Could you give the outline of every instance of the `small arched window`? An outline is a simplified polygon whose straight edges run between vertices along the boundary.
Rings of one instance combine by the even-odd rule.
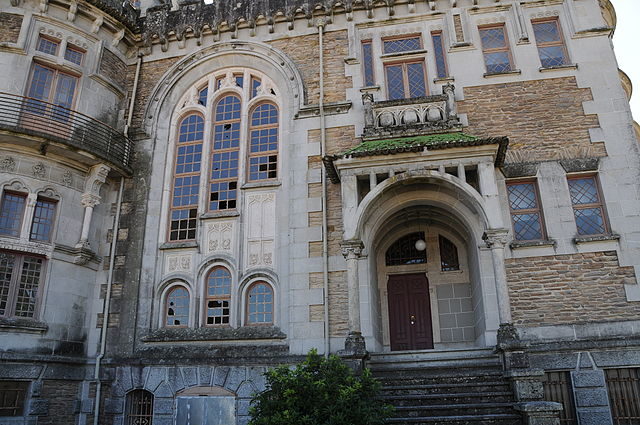
[[[126,397],[125,418],[125,425],[152,425],[153,417],[153,411],[154,397],[151,392],[141,389],[137,389],[128,393]]]
[[[202,154],[202,147],[204,131],[204,119],[199,115],[194,114],[184,118],[179,126],[171,204],[169,240],[173,241],[190,240],[195,238],[197,219],[197,212]]]
[[[426,250],[419,251],[416,247],[416,242],[420,240],[425,241],[425,236],[424,232],[416,232],[414,233],[408,234],[395,241],[388,249],[386,253],[386,265],[391,266],[417,264],[422,264],[427,262],[427,257]]]
[[[231,273],[225,267],[216,267],[209,272],[207,276],[206,295],[206,325],[210,326],[221,325],[228,325],[230,322]]]
[[[246,308],[247,314],[247,323],[251,325],[262,324],[273,324],[273,309],[274,305],[273,296],[273,291],[270,285],[264,282],[257,282],[252,285],[247,292]]]
[[[219,100],[215,108],[215,120],[211,164],[209,210],[214,211],[235,209],[237,202],[238,171],[239,159],[241,112],[242,104],[240,98],[234,95],[228,95]]]
[[[268,103],[262,103],[254,109],[251,115],[249,134],[250,132],[249,155],[249,181],[255,181],[273,179],[277,178],[278,148],[278,111],[275,105]]]
[[[460,270],[458,254],[457,248],[455,244],[445,237],[439,234],[439,245],[441,264],[441,271],[451,271]]]
[[[183,327],[188,325],[189,315],[189,294],[186,288],[182,286],[178,286],[173,288],[167,293],[165,305],[165,326],[170,327]]]

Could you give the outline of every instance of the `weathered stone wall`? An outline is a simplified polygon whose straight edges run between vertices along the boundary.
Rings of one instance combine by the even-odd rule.
[[[0,25],[0,43],[16,43],[18,39],[23,19],[23,16],[2,12],[0,15],[0,21],[3,25]]]
[[[336,102],[346,100],[346,89],[352,88],[352,78],[345,76],[345,67],[344,60],[348,55],[348,36],[346,30],[326,32],[323,39],[324,46],[323,50],[325,61],[325,102]],[[300,71],[304,80],[308,104],[317,104],[319,100],[319,59],[318,55],[319,45],[318,34],[274,40],[271,44],[285,53],[293,60]]]
[[[80,382],[76,381],[60,380],[45,380],[42,384],[41,395],[42,399],[48,400],[46,414],[38,418],[38,424],[51,425],[66,425],[76,423],[76,402],[79,398],[79,386]]]
[[[126,86],[127,74],[127,67],[125,63],[109,50],[103,47],[100,65],[100,72],[116,84],[123,88]]]
[[[348,295],[346,279],[346,271],[334,271],[329,273],[329,335],[332,337],[346,337],[348,330]],[[324,320],[324,306],[320,304],[309,306],[310,321],[320,321]],[[319,272],[309,273],[309,285],[310,289],[318,289],[323,288],[323,273]]]
[[[592,100],[591,90],[587,88],[578,88],[575,77],[560,78],[499,84],[464,88],[464,101],[458,103],[459,113],[467,113],[469,125],[464,131],[470,134],[483,137],[506,136],[510,139],[509,151],[518,151],[525,156],[525,161],[553,160],[579,156],[589,151],[589,156],[606,156],[604,144],[595,144],[591,142],[589,129],[599,127],[597,115],[585,115],[582,102]]]
[[[633,267],[620,267],[616,251],[600,252],[523,258],[506,260],[506,267],[514,324],[528,326],[572,324],[577,323],[595,321],[637,320],[640,314],[640,304],[627,302],[624,285],[637,283]]]

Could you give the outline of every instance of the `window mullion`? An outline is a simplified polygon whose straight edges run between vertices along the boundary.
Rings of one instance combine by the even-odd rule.
[[[24,256],[15,254],[14,263],[11,281],[9,288],[9,291],[7,304],[7,308],[5,313],[6,317],[13,317],[15,314],[17,299],[18,292],[20,283],[20,279],[24,262]]]
[[[22,224],[20,234],[20,240],[29,240],[29,238],[33,221],[33,216],[35,211],[35,207],[37,202],[37,194],[29,193],[26,200],[25,210],[23,216]]]

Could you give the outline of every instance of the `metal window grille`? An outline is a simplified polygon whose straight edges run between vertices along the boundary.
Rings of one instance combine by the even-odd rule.
[[[404,236],[392,244],[388,249],[386,253],[386,265],[391,266],[413,264],[423,264],[427,262],[427,257],[426,250],[418,251],[415,247],[416,242],[419,240],[425,240],[425,236],[424,232],[416,232]]]
[[[640,375],[637,368],[627,368],[625,369],[611,369],[605,370],[605,376],[607,384],[612,414],[614,425],[635,425],[640,423]]]
[[[365,86],[374,86],[375,84],[374,72],[373,61],[373,56],[372,45],[371,40],[367,40],[362,42],[363,57],[363,64],[364,78]]]
[[[8,192],[4,192],[0,206],[0,234],[8,236],[16,237],[20,236],[20,232],[26,199],[26,195],[12,193]]]
[[[483,52],[487,73],[503,73],[512,71],[512,61],[504,25],[499,26],[479,28]]]
[[[514,182],[507,184],[507,188],[511,217],[512,224],[514,232],[514,239],[526,241],[531,240],[541,240],[545,238],[542,216],[536,183],[534,182]]]
[[[206,313],[206,325],[228,325],[230,322],[230,316],[231,278],[231,274],[226,268],[220,267],[215,267],[209,274],[207,278]]]
[[[258,282],[252,286],[248,292],[247,299],[247,318],[249,324],[269,324],[273,323],[273,292],[270,286],[263,282]]]
[[[452,271],[459,270],[460,268],[457,248],[455,244],[445,237],[439,234],[439,243],[441,266],[441,271]]]
[[[29,382],[23,381],[0,381],[0,417],[9,417],[22,416],[24,408],[25,400],[29,385]]]
[[[543,380],[545,400],[559,403],[563,405],[563,410],[560,414],[560,425],[578,425],[576,414],[570,377],[570,373],[565,371],[559,372],[546,372]]]
[[[209,202],[209,210],[214,211],[235,209],[237,205],[237,185],[239,162],[239,155],[241,108],[241,99],[236,96],[230,95],[222,98],[215,107],[215,114],[214,137],[212,154]]]
[[[437,78],[446,78],[448,74],[445,55],[444,42],[442,32],[438,31],[432,33],[432,38],[434,49],[435,62],[436,66],[437,74]]]
[[[557,19],[541,21],[532,23],[541,62],[543,68],[548,68],[565,65],[567,64],[567,54],[566,47],[563,40],[559,23]]]
[[[166,301],[166,326],[174,326],[176,327],[188,325],[189,311],[189,294],[186,288],[180,286],[175,288],[174,288],[167,294]]]
[[[127,394],[126,403],[126,414],[125,421],[126,425],[152,425],[153,419],[153,405],[154,399],[153,394],[145,390],[140,389],[131,391]]]
[[[251,115],[250,128],[249,171],[249,181],[256,181],[273,179],[277,178],[278,146],[278,111],[275,105],[268,103],[264,103],[256,107]]]
[[[608,230],[604,212],[603,203],[598,183],[595,176],[581,176],[568,178],[568,183],[578,234],[583,235],[591,235],[606,234]]]
[[[197,207],[198,203],[202,154],[202,143],[204,135],[204,119],[198,115],[189,115],[182,120],[179,127],[178,135],[171,203],[169,237],[169,241],[190,240],[196,237],[197,218]]]

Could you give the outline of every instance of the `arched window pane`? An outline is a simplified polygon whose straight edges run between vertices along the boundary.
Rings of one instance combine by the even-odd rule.
[[[249,324],[269,324],[273,323],[273,292],[271,288],[268,284],[260,282],[252,286],[247,295],[247,320]]]
[[[152,425],[153,417],[153,405],[154,399],[153,394],[146,390],[138,389],[139,390],[134,390],[128,393],[126,397],[126,406],[125,425]]]
[[[451,271],[460,269],[459,264],[458,253],[456,245],[448,239],[439,234],[439,243],[441,262],[441,271]]]
[[[213,145],[211,161],[209,211],[235,209],[237,204],[237,184],[239,160],[241,102],[238,97],[231,95],[222,98],[216,106]]]
[[[210,272],[207,277],[206,310],[206,325],[225,325],[229,324],[230,316],[231,276],[230,272],[225,268],[221,267],[217,267]]]
[[[195,239],[197,219],[197,212],[202,154],[202,142],[204,135],[204,119],[199,115],[190,115],[183,119],[179,126],[178,139],[178,144],[176,152],[171,204],[169,240],[173,241]]]
[[[275,105],[268,103],[264,103],[255,108],[251,116],[250,131],[249,170],[249,181],[255,181],[277,178],[278,146],[278,111]]]
[[[188,326],[189,306],[189,294],[185,287],[176,287],[169,292],[166,298],[166,306],[165,310],[166,318],[166,326]]]
[[[392,244],[388,249],[386,253],[386,265],[389,266],[416,264],[422,264],[427,262],[426,250],[418,251],[415,247],[416,242],[419,240],[425,241],[425,236],[424,232],[416,232],[404,236]]]

